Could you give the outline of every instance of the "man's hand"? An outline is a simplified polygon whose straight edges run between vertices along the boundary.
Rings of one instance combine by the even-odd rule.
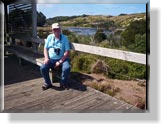
[[[49,61],[49,59],[47,58],[44,59],[44,64],[47,64]]]
[[[59,66],[60,66],[60,62],[58,60],[55,65],[55,68]]]

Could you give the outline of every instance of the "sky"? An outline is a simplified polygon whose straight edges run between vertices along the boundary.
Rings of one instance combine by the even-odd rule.
[[[123,13],[125,14],[129,14],[136,13],[146,12],[146,4],[37,4],[37,11],[42,12],[47,18],[51,18],[57,16],[74,16],[86,14],[87,15],[109,15],[116,16]]]

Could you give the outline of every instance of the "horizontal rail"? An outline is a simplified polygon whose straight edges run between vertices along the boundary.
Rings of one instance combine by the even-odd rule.
[[[87,45],[82,44],[72,43],[74,47],[75,50],[77,51],[84,52],[92,54],[94,54],[107,57],[119,59],[128,61],[137,63],[142,64],[146,64],[146,55],[144,54],[137,53],[125,51],[112,49],[99,47],[95,46]]]
[[[146,54],[143,54],[126,51],[113,49],[112,49],[100,47],[95,46],[87,45],[76,43],[72,43],[72,49],[73,49],[77,51],[93,54],[107,57],[123,60],[137,63],[146,65]],[[17,39],[21,39],[25,41],[29,41],[37,43],[43,44],[45,43],[45,39],[39,39],[29,38],[25,38],[21,37],[23,38],[15,38]]]

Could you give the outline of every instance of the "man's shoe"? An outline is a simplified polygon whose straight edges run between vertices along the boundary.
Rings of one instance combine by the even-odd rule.
[[[65,85],[65,87],[68,91],[70,87],[69,86],[69,85]]]
[[[50,85],[44,84],[42,87],[43,90],[46,90],[52,87],[52,85]]]
[[[65,88],[65,86],[64,85],[60,85],[60,88],[64,90]]]

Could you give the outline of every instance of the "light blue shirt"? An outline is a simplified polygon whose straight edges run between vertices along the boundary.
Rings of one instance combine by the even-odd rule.
[[[60,40],[56,38],[54,34],[50,34],[50,36],[49,34],[45,42],[45,46],[44,47],[48,50],[49,58],[52,59],[61,59],[64,55],[65,52],[70,50],[70,44],[68,39],[67,36],[66,36],[62,34],[61,34],[60,38],[61,36]],[[55,49],[56,49],[59,48],[60,50],[60,51],[59,55],[56,54]]]

